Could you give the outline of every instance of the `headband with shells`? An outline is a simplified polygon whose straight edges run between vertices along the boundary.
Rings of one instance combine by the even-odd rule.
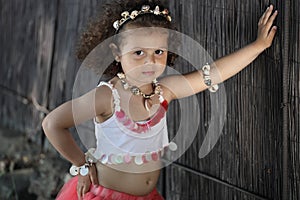
[[[170,22],[171,21],[171,17],[169,14],[168,16],[169,12],[167,9],[165,9],[162,11],[161,12],[159,6],[156,6],[154,10],[150,10],[150,6],[148,5],[143,5],[140,11],[135,10],[130,13],[127,11],[125,11],[121,13],[122,19],[118,20],[117,20],[113,23],[113,27],[116,29],[116,33],[124,23],[130,20],[134,20],[137,16],[144,14],[146,14],[150,13],[156,15],[162,16],[166,18],[166,20]]]

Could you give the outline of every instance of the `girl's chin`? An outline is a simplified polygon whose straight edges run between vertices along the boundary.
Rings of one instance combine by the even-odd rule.
[[[145,82],[150,83],[155,79],[159,77],[159,74],[158,74],[154,72],[142,72],[139,78],[141,81],[142,82],[147,83]]]
[[[146,72],[141,72],[137,74],[133,75],[135,76],[126,75],[127,79],[130,81],[134,81],[134,82],[146,84],[150,83],[155,79],[159,77],[159,73],[158,75],[155,71],[144,71]]]

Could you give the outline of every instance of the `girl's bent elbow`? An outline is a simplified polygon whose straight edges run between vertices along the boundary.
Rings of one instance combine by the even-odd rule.
[[[42,127],[44,131],[44,132],[47,136],[47,133],[50,128],[49,128],[51,123],[49,121],[47,118],[47,117],[43,119],[42,123]]]
[[[42,123],[42,127],[44,131],[45,134],[47,135],[52,132],[51,130],[55,129],[55,124],[54,126],[53,120],[50,119],[50,118],[46,116],[43,120]]]

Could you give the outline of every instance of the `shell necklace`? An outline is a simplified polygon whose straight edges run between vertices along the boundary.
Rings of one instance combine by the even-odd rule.
[[[124,89],[127,90],[129,89],[133,95],[140,96],[142,96],[144,101],[144,105],[145,109],[149,112],[152,105],[152,101],[151,99],[155,94],[160,95],[161,95],[161,88],[158,81],[155,79],[152,81],[153,91],[151,94],[146,94],[141,91],[137,86],[132,86],[127,82],[126,77],[124,73],[118,73],[117,75],[121,82]]]

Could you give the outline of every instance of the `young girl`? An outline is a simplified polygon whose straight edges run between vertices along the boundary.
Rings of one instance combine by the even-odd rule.
[[[167,65],[172,65],[176,55],[168,51],[169,35],[167,31],[151,29],[153,27],[175,30],[174,24],[165,4],[157,0],[118,0],[105,5],[104,16],[90,26],[83,36],[81,45],[78,50],[78,58],[82,60],[100,43],[109,37],[129,31],[129,33],[116,38],[109,46],[115,60],[104,73],[113,77],[107,82],[101,82],[95,89],[76,99],[64,103],[47,115],[42,124],[47,138],[60,153],[74,165],[70,169],[70,173],[76,176],[67,183],[58,195],[57,199],[151,199],[158,200],[163,198],[155,189],[160,172],[161,163],[160,159],[167,150],[176,151],[176,144],[168,141],[166,122],[166,112],[168,105],[172,100],[189,96],[207,89],[215,93],[218,89],[217,84],[231,77],[240,71],[250,63],[263,51],[271,45],[276,31],[273,23],[278,11],[273,12],[273,5],[269,6],[258,22],[258,37],[254,42],[235,52],[206,65],[200,69],[182,76],[176,75],[160,77],[159,82],[156,80],[164,71]],[[96,148],[85,153],[77,146],[67,129],[90,119],[94,119],[97,142]],[[75,106],[78,112],[73,111]]]

